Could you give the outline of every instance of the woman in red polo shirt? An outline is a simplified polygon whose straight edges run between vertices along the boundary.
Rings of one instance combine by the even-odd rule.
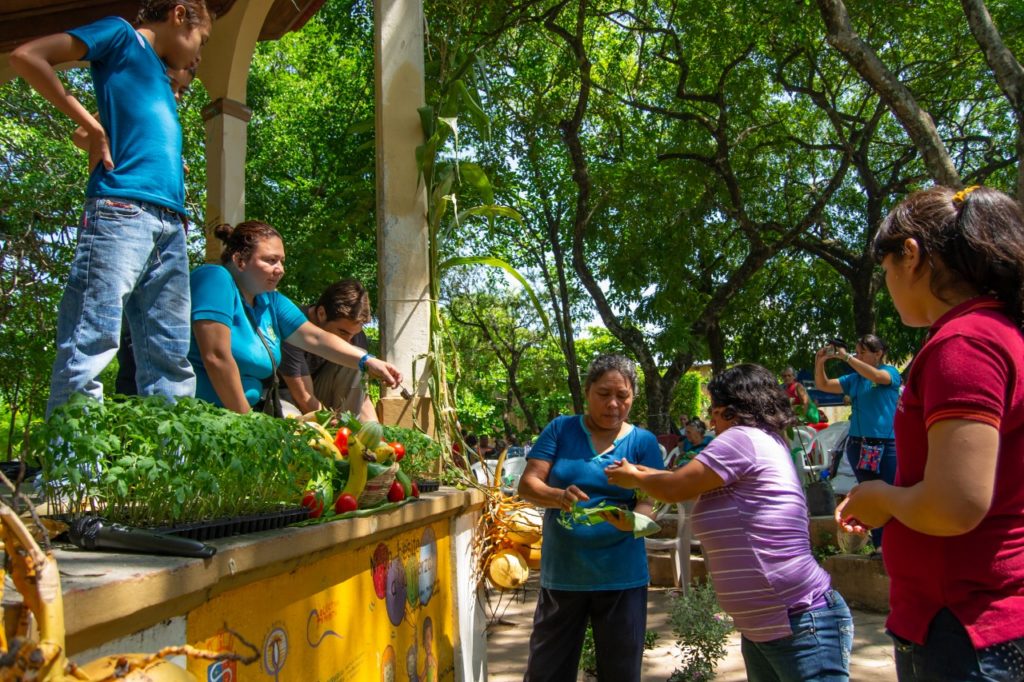
[[[905,325],[930,329],[914,360],[894,420],[899,459],[894,486],[875,480],[858,485],[836,512],[837,521],[850,532],[886,525],[885,564],[891,579],[889,631],[894,638],[899,680],[1024,680],[1024,332],[1024,213],[1017,202],[995,189],[973,187],[957,192],[942,186],[911,194],[887,216],[875,239],[872,250],[885,271],[887,288]]]

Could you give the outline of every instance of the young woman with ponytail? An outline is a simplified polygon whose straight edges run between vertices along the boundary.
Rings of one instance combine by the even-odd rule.
[[[1024,336],[1024,213],[1019,203],[996,189],[973,187],[957,192],[943,186],[913,193],[889,214],[875,238],[872,251],[885,271],[887,288],[905,325],[930,329],[913,363],[894,420],[899,459],[895,485],[873,480],[857,485],[836,512],[836,519],[848,532],[886,526],[885,564],[891,581],[888,629],[894,639],[899,680],[1024,680]]]

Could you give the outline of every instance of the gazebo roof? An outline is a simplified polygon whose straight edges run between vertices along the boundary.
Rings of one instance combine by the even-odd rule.
[[[138,0],[5,0],[0,6],[0,54],[9,52],[23,42],[49,34],[61,32],[106,16],[117,15],[133,21],[138,14]],[[275,0],[259,35],[259,40],[274,40],[291,31],[301,28],[323,4],[326,0]],[[231,10],[236,0],[208,0],[208,6],[219,16],[223,16]]]

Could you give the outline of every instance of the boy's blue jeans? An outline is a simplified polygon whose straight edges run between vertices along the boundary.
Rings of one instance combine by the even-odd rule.
[[[190,294],[188,261],[181,215],[148,202],[127,199],[93,198],[86,202],[70,277],[58,313],[56,352],[46,415],[76,392],[102,399],[102,386],[97,377],[112,360],[118,348],[123,313],[130,326],[137,365],[137,383],[139,395],[162,395],[172,399],[194,395],[195,376],[186,356],[190,345]]]
[[[975,649],[963,625],[948,608],[942,608],[930,623],[926,643],[919,646],[889,633],[894,639],[897,676],[900,682],[955,682],[976,680],[995,681],[1015,681],[1024,680],[1024,638],[1006,642],[981,649]]]
[[[849,679],[849,664],[853,641],[853,619],[848,607],[839,592],[831,590],[826,594],[827,606],[790,617],[792,636],[766,642],[753,642],[745,637],[741,638],[741,649],[749,682],[784,682],[792,680],[811,681],[845,681]]]

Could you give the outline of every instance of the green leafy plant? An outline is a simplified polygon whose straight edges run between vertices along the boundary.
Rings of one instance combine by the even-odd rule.
[[[728,618],[722,615],[711,582],[691,587],[686,593],[674,598],[671,607],[670,622],[682,655],[682,666],[672,672],[668,682],[701,682],[712,679],[718,662],[726,656],[726,643],[733,628]]]
[[[441,453],[441,447],[439,443],[420,431],[393,425],[384,425],[383,430],[384,435],[383,440],[390,442],[395,441],[401,442],[405,447],[405,456],[400,463],[400,468],[413,480],[435,478]]]
[[[45,497],[54,513],[74,514],[96,512],[111,520],[135,526],[158,526],[258,513],[297,507],[305,481],[331,467],[332,463],[314,450],[307,441],[311,436],[292,420],[275,419],[259,413],[241,415],[196,399],[184,399],[172,404],[160,397],[108,399],[102,403],[77,395],[33,430],[33,455],[42,467]]]
[[[589,677],[597,677],[597,671],[596,654],[592,627],[588,625],[586,631],[579,665],[579,669],[584,671]],[[656,645],[658,637],[658,632],[648,629],[645,633],[644,649],[649,650],[654,649]]]

